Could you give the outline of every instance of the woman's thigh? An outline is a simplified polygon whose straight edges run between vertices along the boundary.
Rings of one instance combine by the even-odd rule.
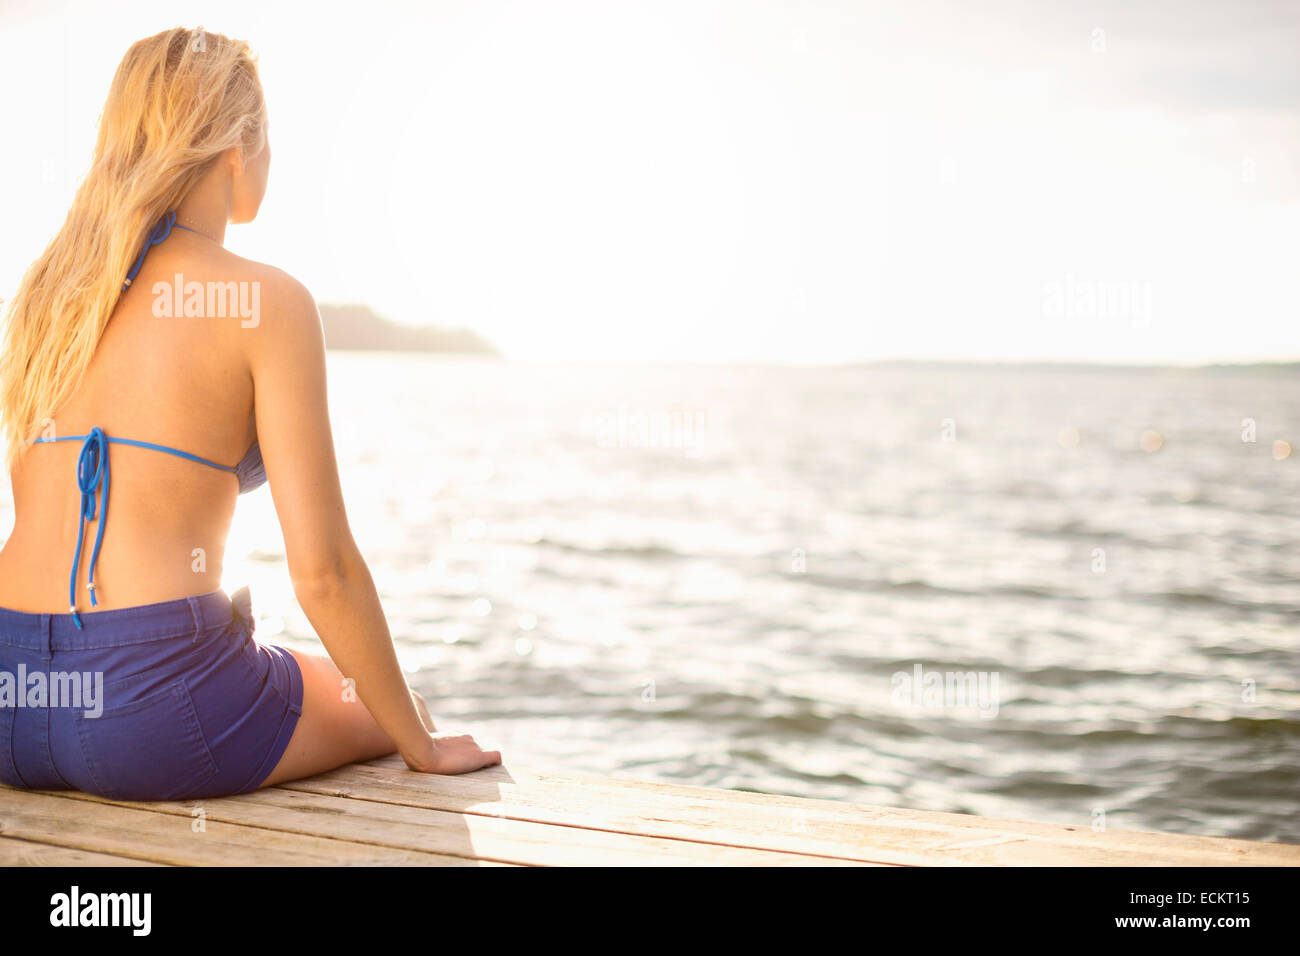
[[[264,787],[321,773],[349,763],[371,759],[395,752],[396,746],[374,719],[328,656],[287,649],[299,663],[303,681],[303,698],[302,711],[287,749],[270,775],[260,786]]]

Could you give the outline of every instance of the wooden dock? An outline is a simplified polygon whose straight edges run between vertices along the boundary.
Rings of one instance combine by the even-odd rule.
[[[168,803],[122,803],[73,792],[28,792],[0,786],[0,865],[240,865],[753,865],[766,866],[1141,865],[1145,866],[1300,865],[1300,846],[1039,823],[616,779],[584,774],[497,767],[462,776],[416,775],[393,756],[243,796]]]

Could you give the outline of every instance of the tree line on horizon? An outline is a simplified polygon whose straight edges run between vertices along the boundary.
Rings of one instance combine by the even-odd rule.
[[[470,329],[429,326],[409,326],[386,319],[367,306],[356,304],[323,304],[319,306],[327,349],[346,350],[427,351],[499,356],[498,349]]]

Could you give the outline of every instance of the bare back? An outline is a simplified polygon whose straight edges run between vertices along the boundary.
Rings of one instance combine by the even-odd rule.
[[[182,281],[260,281],[265,267],[238,258],[205,237],[177,230],[149,253],[141,271],[115,308],[83,381],[42,434],[83,435],[98,425],[110,437],[152,441],[233,467],[256,439],[253,382],[245,345],[249,331],[238,317],[156,317],[154,283]],[[85,576],[96,527],[87,521],[77,585],[76,606],[84,612],[146,604],[208,592],[220,587],[222,556],[239,491],[235,475],[163,452],[114,443],[108,446],[110,476],[103,543],[95,574],[97,605],[92,609]],[[69,580],[80,520],[77,462],[81,441],[33,444],[11,474],[15,511],[14,531],[0,552],[0,606],[31,612],[63,613],[69,611]]]

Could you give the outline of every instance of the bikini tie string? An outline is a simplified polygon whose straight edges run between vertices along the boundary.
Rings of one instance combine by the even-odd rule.
[[[169,211],[158,223],[148,238],[135,264],[130,271],[122,287],[123,293],[127,290],[142,267],[150,248],[163,242],[169,235],[172,228],[176,223],[176,211]]]
[[[95,590],[94,573],[104,534],[109,493],[109,444],[127,445],[163,452],[239,476],[239,466],[229,466],[177,449],[149,442],[125,438],[107,436],[101,428],[93,427],[88,434],[32,438],[33,443],[50,443],[66,441],[82,441],[77,464],[77,481],[80,494],[80,519],[77,544],[69,585],[70,609],[75,624],[80,630],[82,623],[76,608],[76,579],[84,538],[85,521],[99,521],[89,568],[87,589],[90,593],[92,606],[98,606]]]
[[[69,586],[70,612],[78,630],[83,627],[76,605],[76,580],[83,543],[86,521],[97,522],[96,536],[88,569],[87,589],[93,606],[97,606],[94,579],[94,573],[104,534],[110,484],[108,449],[109,439],[100,427],[96,426],[86,435],[78,457],[77,470],[77,482],[81,496],[78,536]]]

